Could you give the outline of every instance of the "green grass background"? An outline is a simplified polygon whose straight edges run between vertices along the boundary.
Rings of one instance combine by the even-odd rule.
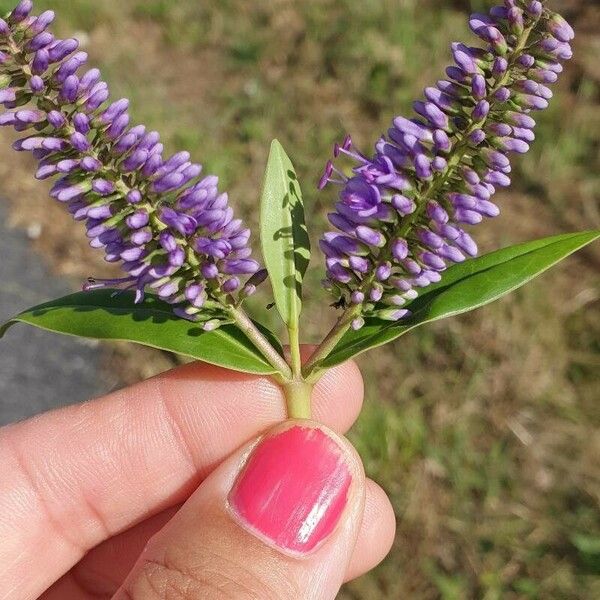
[[[475,313],[424,328],[360,359],[366,383],[366,401],[363,413],[350,435],[364,460],[368,474],[386,488],[397,512],[398,534],[392,553],[376,571],[345,587],[339,598],[347,599],[600,598],[600,252],[597,244],[509,298]],[[60,34],[77,33],[113,88],[113,94],[130,96],[135,119],[161,131],[169,150],[188,149],[207,171],[217,173],[240,213],[256,225],[260,183],[271,138],[279,137],[294,161],[304,189],[309,226],[316,240],[335,192],[316,193],[315,185],[333,143],[349,131],[359,145],[368,148],[396,114],[409,112],[411,101],[441,76],[453,39],[468,39],[467,13],[490,5],[487,1],[383,0],[271,0],[102,0],[37,1],[37,8],[56,8]],[[600,9],[594,1],[568,0],[557,4],[577,26],[576,59],[569,65],[550,109],[540,116],[534,151],[516,162],[513,189],[498,196],[504,215],[476,231],[483,250],[562,231],[600,227],[599,179]],[[304,341],[315,341],[334,318],[321,308],[328,299],[317,285],[321,275],[320,257],[314,256],[308,281],[304,320]],[[266,297],[259,297],[253,305],[267,323],[278,328],[275,314],[265,309]],[[0,9],[8,9],[13,1],[0,0]]]

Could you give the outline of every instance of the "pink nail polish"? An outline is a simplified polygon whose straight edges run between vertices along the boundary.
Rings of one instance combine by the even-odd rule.
[[[247,528],[284,550],[297,554],[305,554],[312,550],[334,530],[345,508],[352,478],[340,447],[320,429],[296,425],[280,433],[267,437],[254,449],[229,496],[229,503],[232,510]]]

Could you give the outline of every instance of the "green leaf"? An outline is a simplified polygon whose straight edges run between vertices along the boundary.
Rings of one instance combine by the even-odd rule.
[[[302,281],[310,259],[310,243],[305,223],[304,208],[299,184],[292,163],[278,140],[273,140],[267,164],[262,193],[260,214],[262,251],[271,282],[277,308],[283,320],[290,328],[297,329],[302,302]]]
[[[579,249],[600,237],[600,231],[590,231],[550,237],[505,248],[451,267],[444,273],[441,281],[425,289],[417,299],[406,306],[412,311],[411,317],[399,322],[388,322],[377,319],[367,319],[365,326],[359,330],[347,332],[327,358],[321,363],[320,368],[327,368],[340,363],[369,349],[385,344],[421,325],[448,317],[464,313],[489,303],[513,291]]]
[[[212,332],[205,332],[199,325],[173,315],[172,306],[149,294],[141,304],[134,304],[134,293],[106,289],[75,293],[25,310],[0,327],[1,338],[11,326],[18,322],[26,323],[44,329],[69,335],[100,339],[129,341],[172,352],[216,365],[243,372],[259,374],[273,374],[275,370],[242,332],[235,325],[225,325]],[[274,347],[281,351],[281,346],[273,334],[259,325]]]
[[[571,536],[571,540],[574,546],[583,554],[594,555],[600,556],[600,537],[576,532]]]

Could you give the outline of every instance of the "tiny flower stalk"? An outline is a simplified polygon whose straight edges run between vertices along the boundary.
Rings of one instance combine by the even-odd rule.
[[[418,290],[441,280],[447,267],[477,254],[477,245],[465,228],[499,214],[499,207],[490,200],[498,187],[509,186],[511,168],[508,153],[525,153],[534,137],[535,120],[528,113],[546,108],[553,92],[546,86],[556,81],[562,69],[561,62],[570,58],[573,31],[563,18],[547,9],[542,1],[505,0],[504,5],[493,7],[488,14],[472,14],[469,28],[484,42],[483,47],[470,47],[458,42],[451,45],[455,64],[446,69],[446,78],[425,89],[425,100],[414,102],[415,118],[396,117],[386,135],[379,138],[374,155],[367,156],[355,149],[350,136],[334,148],[334,157],[350,159],[354,164],[350,176],[329,161],[319,185],[321,189],[331,182],[342,186],[335,212],[328,217],[335,230],[325,234],[319,243],[326,258],[327,274],[324,285],[347,309],[304,367],[304,374],[310,378],[348,329],[360,329],[368,317],[398,322],[412,315],[405,305],[418,296]]]

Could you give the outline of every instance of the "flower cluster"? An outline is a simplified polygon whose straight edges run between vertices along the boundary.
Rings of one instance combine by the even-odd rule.
[[[58,40],[47,30],[54,18],[52,10],[32,17],[32,1],[23,0],[5,19],[0,19],[0,102],[8,110],[0,116],[0,125],[9,125],[28,135],[13,144],[17,151],[31,151],[40,164],[36,176],[39,180],[58,175],[50,194],[64,204],[76,220],[84,221],[91,246],[104,249],[107,262],[121,262],[127,276],[114,280],[92,280],[84,287],[122,286],[136,290],[136,300],[141,301],[147,288],[155,290],[161,298],[175,305],[175,310],[180,316],[203,321],[206,329],[217,327],[224,315],[220,308],[234,292],[240,291],[238,300],[254,291],[256,282],[264,277],[248,246],[250,231],[234,216],[226,193],[218,192],[216,176],[200,177],[202,166],[191,162],[187,151],[164,158],[158,132],[146,130],[143,125],[131,126],[127,99],[110,102],[108,87],[97,68],[82,72],[87,59],[75,39]],[[245,286],[240,277],[255,274]]]
[[[573,30],[562,17],[552,12],[540,1],[505,0],[503,5],[492,8],[488,14],[473,14],[470,19],[470,29],[485,43],[479,48],[457,43],[451,44],[455,64],[446,69],[446,78],[425,89],[425,99],[414,103],[415,118],[396,117],[389,131],[376,144],[374,155],[368,157],[355,149],[350,138],[334,148],[334,156],[344,155],[354,161],[350,178],[330,161],[320,182],[321,189],[330,181],[342,186],[335,212],[328,217],[335,230],[325,234],[319,245],[326,256],[327,272],[326,286],[339,299],[355,305],[353,328],[361,328],[367,315],[397,321],[410,313],[402,306],[419,295],[417,290],[439,280],[448,264],[460,262],[477,253],[476,243],[463,227],[479,223],[485,217],[498,216],[499,208],[490,200],[498,186],[509,186],[511,168],[508,153],[525,153],[534,138],[535,121],[528,113],[546,108],[552,93],[548,86],[556,81],[562,69],[561,62],[572,57],[569,41],[574,37]]]

